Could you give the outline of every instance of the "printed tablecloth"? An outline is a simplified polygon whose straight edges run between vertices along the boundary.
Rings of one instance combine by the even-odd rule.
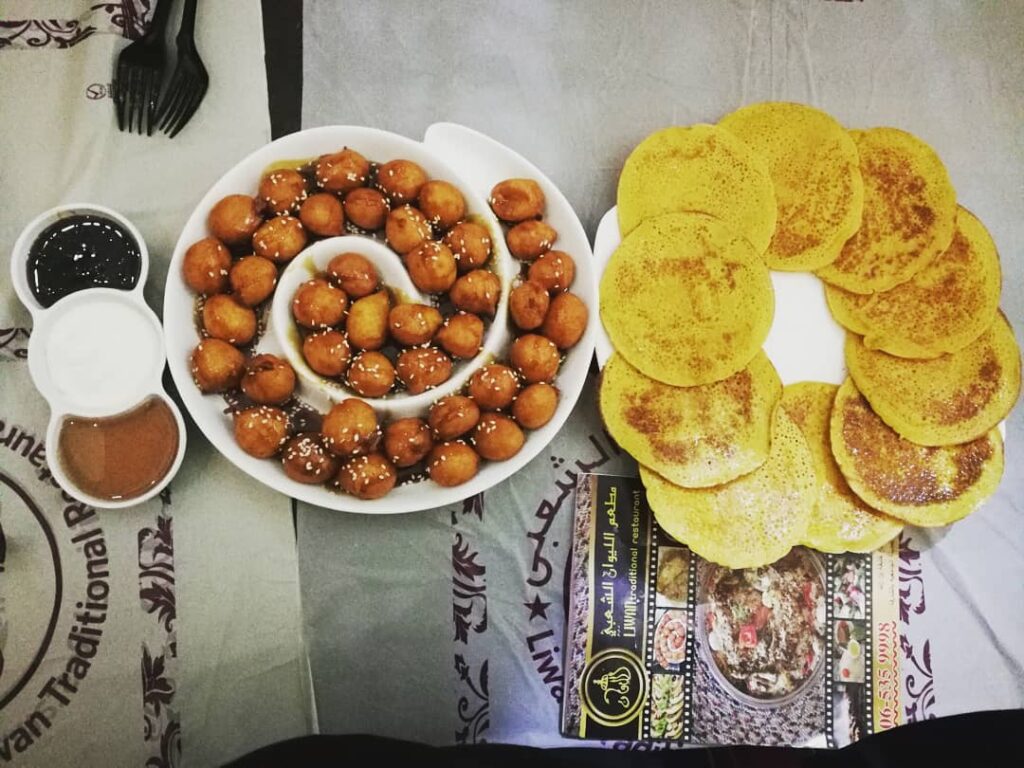
[[[973,1],[935,3],[808,0],[671,2],[441,3],[428,15],[413,1],[373,4],[308,0],[304,6],[303,126],[364,123],[418,138],[433,121],[454,121],[481,130],[524,154],[559,184],[591,233],[613,201],[617,174],[628,151],[647,133],[670,124],[712,122],[741,104],[768,99],[798,100],[823,108],[851,127],[894,125],[916,133],[934,146],[948,167],[961,202],[983,219],[1000,249],[1004,274],[1003,310],[1024,339],[1024,219],[1024,145],[1021,133],[1024,5]],[[602,430],[591,383],[566,429],[544,453],[507,482],[461,506],[398,518],[370,519],[302,508],[298,519],[303,613],[323,732],[368,732],[440,743],[498,741],[545,745],[566,744],[557,734],[562,685],[563,590],[575,473],[630,470]],[[1007,473],[999,491],[979,513],[947,530],[907,530],[900,538],[901,644],[906,720],[1024,705],[1024,448],[1024,410],[1018,407],[1007,424]]]
[[[145,297],[159,311],[169,256],[185,219],[203,192],[227,167],[270,138],[259,2],[200,3],[197,44],[212,74],[210,92],[190,125],[174,139],[123,134],[116,129],[109,85],[115,53],[142,30],[153,10],[151,0],[102,3],[68,0],[0,4],[0,186],[4,201],[0,227],[0,515],[6,547],[0,573],[0,765],[51,766],[127,766],[216,765],[266,743],[307,733],[314,727],[306,663],[298,627],[300,618],[291,502],[253,482],[219,456],[194,428],[189,430],[186,459],[177,478],[160,498],[124,511],[95,511],[60,492],[45,464],[48,409],[29,379],[26,358],[31,321],[10,288],[7,257],[21,228],[42,211],[62,202],[91,201],[114,207],[135,223],[148,243],[151,264]]]

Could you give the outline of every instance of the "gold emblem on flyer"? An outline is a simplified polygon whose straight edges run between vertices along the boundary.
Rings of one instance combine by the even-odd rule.
[[[585,668],[581,682],[582,704],[587,716],[596,722],[609,727],[620,726],[635,718],[645,699],[647,691],[647,681],[645,672],[639,659],[630,651],[618,649],[608,649],[594,656]]]

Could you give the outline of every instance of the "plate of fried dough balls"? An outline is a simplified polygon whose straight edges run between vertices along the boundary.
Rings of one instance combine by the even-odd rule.
[[[205,195],[187,221],[173,254],[165,291],[164,324],[170,369],[179,393],[198,426],[223,455],[256,480],[299,500],[336,510],[375,514],[409,512],[454,504],[500,483],[542,452],[567,419],[585,383],[594,351],[597,287],[590,246],[582,226],[565,197],[536,167],[502,144],[462,126],[444,123],[429,128],[423,143],[369,127],[329,126],[295,133],[264,146],[229,170]]]

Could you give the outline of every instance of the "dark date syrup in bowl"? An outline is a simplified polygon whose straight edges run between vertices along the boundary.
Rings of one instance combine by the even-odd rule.
[[[58,454],[61,467],[76,487],[94,498],[112,501],[128,500],[142,495],[151,489],[167,475],[176,459],[180,438],[177,420],[169,407],[161,398],[153,396],[133,409],[111,417],[91,417],[69,416],[64,419],[58,438]]]
[[[141,274],[141,251],[135,239],[122,225],[107,217],[95,214],[74,214],[60,219],[44,229],[31,245],[27,261],[28,282],[34,296],[44,308],[48,308],[65,296],[87,288],[102,287],[129,290],[135,287]]]

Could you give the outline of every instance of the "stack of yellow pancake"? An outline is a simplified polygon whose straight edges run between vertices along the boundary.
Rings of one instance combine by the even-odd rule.
[[[942,526],[969,514],[997,488],[1003,469],[1003,447],[998,425],[1018,400],[1022,364],[1011,326],[998,309],[1001,280],[998,252],[983,224],[958,203],[946,170],[935,152],[918,138],[892,127],[849,132],[829,115],[802,104],[764,103],[741,108],[713,125],[668,128],[649,136],[628,156],[617,187],[621,241],[601,280],[601,318],[615,351],[603,371],[599,403],[609,433],[638,461],[649,501],[662,528],[705,558],[736,569],[774,562],[798,543],[828,552],[870,551],[891,540],[905,524]],[[807,381],[784,387],[762,347],[775,311],[769,269],[815,272],[825,283],[829,308],[848,333],[845,352],[849,376],[842,386]]]

